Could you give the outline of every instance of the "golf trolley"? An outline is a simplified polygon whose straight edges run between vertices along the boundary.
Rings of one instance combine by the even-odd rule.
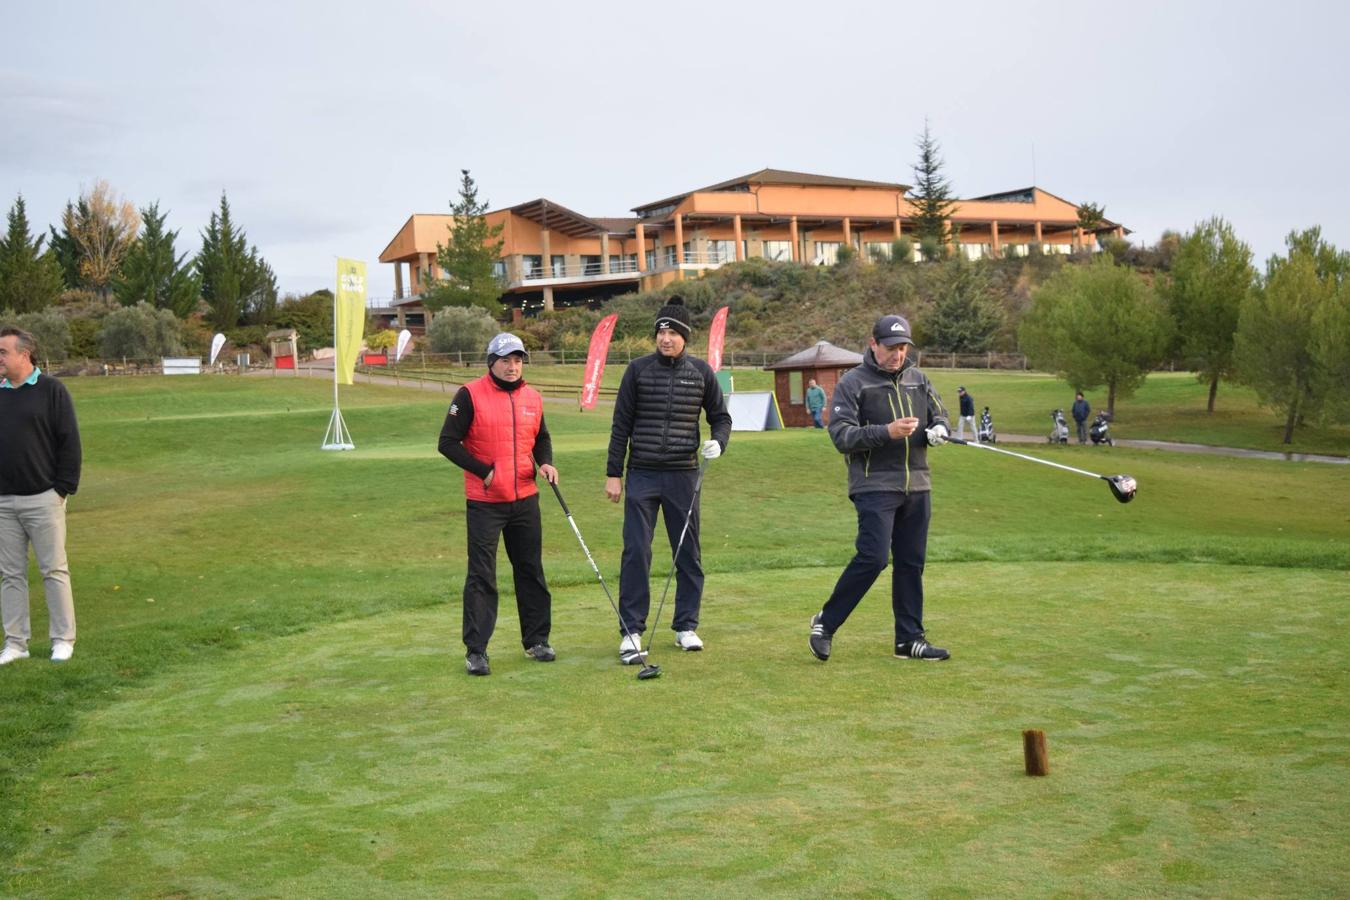
[[[977,432],[977,441],[980,443],[996,443],[996,436],[990,411],[987,405],[982,412],[979,421],[979,426]]]
[[[1101,411],[1096,416],[1089,430],[1089,436],[1093,445],[1103,444],[1113,446],[1114,442],[1109,432],[1109,424],[1112,418],[1109,412]]]
[[[1049,443],[1055,443],[1068,444],[1069,431],[1066,420],[1062,409],[1056,409],[1051,413],[1053,424],[1052,430],[1047,439]]]

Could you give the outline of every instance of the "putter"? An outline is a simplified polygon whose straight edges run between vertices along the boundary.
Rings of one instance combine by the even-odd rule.
[[[690,507],[685,517],[684,523],[673,555],[671,567],[652,627],[652,636],[648,642],[648,653],[651,647],[663,607],[668,595],[671,583],[677,569],[678,555],[689,527],[692,518],[692,514],[698,502],[704,477],[708,466],[708,461],[705,457],[700,464]]]
[[[625,626],[620,612],[610,591],[581,534],[569,509],[556,484],[545,478],[552,489],[590,565],[598,579],[618,620],[625,637],[633,641],[632,635]],[[661,673],[660,665],[651,664],[647,659],[647,654],[641,650],[641,640],[635,642],[639,648],[639,657],[644,664],[637,674],[638,680],[647,680],[659,677]]]
[[[1137,491],[1137,482],[1132,476],[1122,474],[1107,476],[1072,467],[981,443],[973,443],[949,436],[946,441],[964,446],[973,447],[1019,458],[1094,478],[1106,481],[1112,493],[1120,503],[1128,503],[1133,499]]]

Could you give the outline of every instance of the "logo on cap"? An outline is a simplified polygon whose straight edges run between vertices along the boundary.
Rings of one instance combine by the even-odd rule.
[[[891,331],[899,331],[903,332],[904,330],[902,323],[896,320],[891,326]]]

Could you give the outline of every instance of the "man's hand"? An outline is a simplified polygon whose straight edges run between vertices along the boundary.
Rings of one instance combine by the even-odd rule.
[[[553,484],[558,484],[558,472],[556,468],[550,464],[540,464],[539,471],[545,478],[549,482]]]
[[[939,446],[945,443],[949,436],[949,432],[946,427],[940,423],[926,430],[926,434],[928,445],[934,447]]]
[[[483,479],[483,485],[485,489],[490,487],[495,475],[495,466]]]
[[[918,427],[919,421],[917,417],[903,417],[888,423],[887,428],[889,435],[892,439],[900,439],[908,437],[914,433]]]
[[[605,490],[606,495],[611,502],[618,503],[621,499],[623,487],[623,483],[621,477],[607,477],[606,481]]]
[[[712,460],[718,458],[722,452],[721,444],[717,441],[711,439],[704,442],[701,449],[701,453],[704,458],[708,460]]]

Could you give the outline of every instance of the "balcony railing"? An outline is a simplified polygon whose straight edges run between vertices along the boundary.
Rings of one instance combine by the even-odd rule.
[[[530,267],[524,271],[523,281],[531,281],[553,279],[569,279],[597,277],[607,275],[619,275],[635,273],[639,270],[635,260],[619,260],[610,262],[608,273],[604,271],[601,262],[589,262],[576,265],[559,265]]]

